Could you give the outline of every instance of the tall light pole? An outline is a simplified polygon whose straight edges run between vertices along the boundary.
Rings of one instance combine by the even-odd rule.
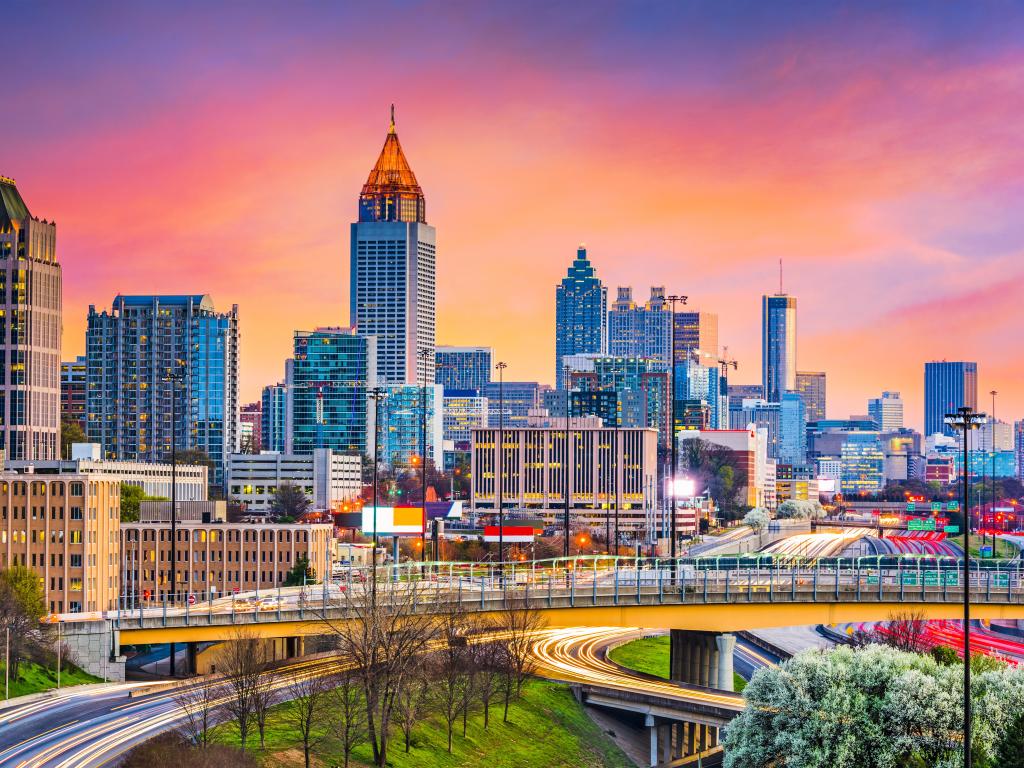
[[[170,550],[171,563],[170,568],[171,594],[171,604],[174,605],[177,593],[176,574],[176,541],[177,537],[176,516],[176,503],[177,499],[176,476],[177,419],[176,412],[177,385],[185,380],[182,371],[170,371],[166,377],[171,386],[171,494],[170,517],[170,533],[171,537]],[[174,677],[176,673],[176,650],[175,643],[171,642],[169,648],[170,653],[169,664],[169,670],[170,676]]]
[[[671,307],[671,352],[669,357],[671,368],[670,380],[671,400],[670,450],[671,454],[671,483],[673,488],[677,472],[676,405],[676,351],[675,347],[676,309],[676,303],[686,304],[688,297],[681,295],[671,295],[667,297]],[[668,500],[670,513],[670,556],[674,560],[677,554],[676,518],[674,496],[666,494],[670,496]]]
[[[993,556],[995,556],[997,545],[994,525],[996,513],[996,496],[995,475],[996,465],[995,432],[996,426],[995,403],[997,391],[992,389],[989,393],[992,399],[992,409],[990,415],[990,431],[991,471],[990,475],[991,487],[991,513],[993,525],[992,534],[992,542]]]
[[[378,537],[377,508],[378,504],[378,456],[379,434],[380,406],[382,400],[386,399],[387,395],[386,388],[377,386],[369,390],[368,395],[374,402],[373,462],[373,546],[374,550],[373,555],[374,567],[376,568]]]
[[[496,483],[496,498],[498,510],[499,534],[499,545],[498,558],[499,564],[504,563],[504,554],[503,531],[504,524],[503,503],[503,484],[504,420],[503,383],[503,373],[507,366],[506,362],[500,361],[494,366],[498,370],[499,378],[499,425],[495,467]]]
[[[978,428],[986,415],[974,411],[969,406],[962,406],[954,413],[945,415],[946,424],[963,432],[963,506],[965,513],[964,537],[963,586],[964,679],[963,686],[964,734],[964,768],[971,768],[972,763],[971,748],[971,725],[972,709],[971,704],[970,649],[970,532],[968,455],[969,431]]]
[[[563,368],[563,381],[565,388],[565,422],[564,426],[565,446],[565,477],[563,522],[564,532],[564,555],[567,559],[570,554],[570,493],[571,475],[570,460],[571,456],[570,445],[570,379],[571,367],[566,364]]]
[[[427,460],[427,376],[428,360],[435,353],[429,348],[425,347],[420,350],[418,354],[422,362],[423,379],[421,395],[422,438],[421,443],[421,471],[423,515],[423,528],[421,534],[421,559],[426,562],[426,536],[427,514],[426,510],[427,480],[427,468],[426,464]]]

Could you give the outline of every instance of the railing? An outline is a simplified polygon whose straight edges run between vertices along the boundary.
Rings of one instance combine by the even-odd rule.
[[[109,616],[120,629],[295,621],[345,617],[358,614],[358,606],[371,599],[428,613],[455,602],[479,611],[499,611],[524,603],[539,608],[563,608],[634,605],[697,604],[897,602],[956,603],[963,601],[963,563],[958,558],[920,555],[882,556],[850,558],[814,558],[767,556],[660,559],[642,559],[595,556],[497,564],[438,562],[347,569],[326,583],[275,589],[213,600],[143,606],[112,612]],[[974,560],[970,576],[971,600],[979,603],[1024,604],[1024,564],[1020,561]]]

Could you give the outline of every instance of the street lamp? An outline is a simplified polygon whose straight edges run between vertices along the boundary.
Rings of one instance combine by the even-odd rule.
[[[495,367],[498,371],[499,377],[499,426],[495,468],[496,480],[496,498],[498,509],[499,535],[499,564],[504,563],[503,522],[503,474],[504,430],[503,376],[504,370],[508,367],[505,362],[499,361]]]
[[[995,389],[989,392],[992,399],[992,409],[990,415],[990,436],[991,466],[991,503],[992,507],[991,511],[993,518],[993,526],[996,511],[996,495],[995,476],[996,466],[995,431],[996,427],[995,404],[995,400],[998,393]],[[992,532],[992,544],[993,556],[995,556],[997,546],[996,539],[995,528],[993,527]]]
[[[176,599],[177,586],[176,581],[176,541],[177,537],[176,518],[176,463],[177,419],[176,412],[177,384],[184,382],[184,374],[180,371],[169,371],[166,377],[171,386],[171,506],[170,512],[171,556],[170,578],[171,582],[171,601],[173,606]],[[169,666],[170,675],[174,677],[176,673],[176,652],[175,643],[171,642],[169,648],[170,653]]]
[[[570,487],[571,477],[570,458],[571,454],[570,449],[570,379],[571,367],[566,364],[563,368],[563,383],[565,387],[565,420],[564,429],[565,445],[565,476],[563,521],[564,531],[564,555],[567,559],[570,555]]]
[[[970,532],[968,458],[969,431],[978,428],[986,415],[974,411],[969,406],[962,406],[954,413],[945,415],[945,424],[963,432],[963,506],[965,511],[963,576],[964,580],[963,594],[964,670],[963,697],[964,721],[964,768],[971,768],[972,763],[971,748],[971,704],[970,671]]]
[[[677,302],[685,305],[689,297],[680,295],[671,295],[667,297],[671,307],[671,352],[669,358],[671,369],[670,383],[671,397],[671,424],[670,429],[671,475],[674,481],[677,471],[676,410],[677,399],[676,394],[676,351],[675,347],[676,307]],[[670,508],[670,556],[674,560],[677,554],[676,529],[676,518],[674,504]]]
[[[381,401],[387,398],[386,388],[378,386],[369,390],[368,395],[374,402],[374,431],[373,454],[373,547],[373,555],[374,567],[376,567],[378,536],[377,512],[378,504],[378,456],[380,409]]]

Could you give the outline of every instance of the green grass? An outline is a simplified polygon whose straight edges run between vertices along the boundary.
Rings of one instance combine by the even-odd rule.
[[[1017,557],[1019,553],[1018,548],[1003,540],[997,538],[994,550],[994,559],[1012,559]],[[980,557],[980,551],[981,537],[977,534],[972,534],[971,539],[971,552],[972,556]],[[963,547],[963,535],[947,538],[947,541],[951,542]],[[986,544],[991,545],[991,537],[986,535]]]
[[[57,684],[56,668],[50,669],[31,663],[23,663],[19,665],[17,680],[13,676],[10,680],[10,697],[14,697],[37,693],[56,688]],[[65,667],[61,671],[61,688],[88,683],[101,682],[101,679],[87,673],[75,667]],[[0,674],[2,674],[2,664],[0,664]]]
[[[565,685],[532,679],[525,685],[523,698],[510,706],[509,723],[503,723],[501,704],[492,706],[489,729],[484,731],[482,713],[471,714],[466,738],[461,737],[461,720],[457,723],[451,755],[447,751],[447,737],[444,723],[434,717],[421,721],[414,730],[410,754],[404,753],[404,737],[397,727],[389,743],[388,763],[395,768],[546,768],[585,766],[595,768],[628,768],[633,764],[586,714]],[[263,766],[301,765],[301,742],[284,715],[283,704],[274,709],[268,726],[266,751],[260,755]],[[342,766],[342,754],[337,745],[326,740],[316,748],[317,766]],[[237,728],[225,723],[216,729],[214,739],[233,745],[238,745]],[[356,748],[354,765],[371,764],[370,745],[363,744]],[[250,744],[258,743],[258,734],[254,734]]]
[[[670,677],[670,638],[666,635],[638,639],[613,648],[608,655],[610,660],[624,667],[643,673],[666,679]],[[744,689],[747,683],[738,673],[734,673],[734,690],[739,693]]]

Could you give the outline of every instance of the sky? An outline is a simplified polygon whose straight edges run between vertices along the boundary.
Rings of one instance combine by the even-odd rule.
[[[33,215],[56,221],[64,282],[64,358],[82,353],[88,305],[109,309],[116,293],[209,293],[220,310],[240,305],[242,402],[282,377],[294,330],[348,324],[348,239],[359,191],[383,144],[392,102],[402,145],[427,197],[427,220],[437,228],[438,344],[489,344],[511,380],[554,380],[554,290],[582,242],[610,293],[627,284],[641,300],[655,284],[690,297],[690,307],[719,313],[720,341],[739,362],[735,383],[760,381],[760,296],[778,290],[778,261],[783,260],[785,290],[798,298],[798,369],[827,371],[829,417],[860,414],[883,389],[904,392],[908,425],[922,426],[923,362],[934,359],[978,360],[981,392],[997,389],[997,416],[1024,418],[1020,307],[1024,289],[1024,5],[1011,2],[662,2],[84,3],[0,1],[18,28],[5,36],[8,70],[0,135],[0,174],[14,177]]]

